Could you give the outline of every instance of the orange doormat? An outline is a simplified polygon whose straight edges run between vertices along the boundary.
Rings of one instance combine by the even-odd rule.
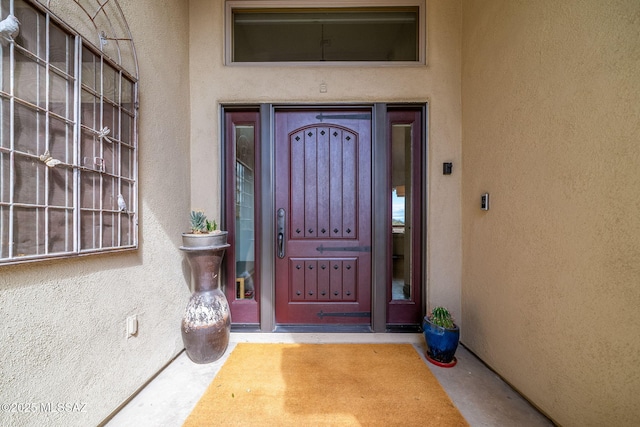
[[[219,426],[358,426],[469,426],[440,385],[412,344],[256,344],[240,343],[235,348],[184,424],[190,427]]]

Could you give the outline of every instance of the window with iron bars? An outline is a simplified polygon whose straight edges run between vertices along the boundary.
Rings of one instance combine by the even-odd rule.
[[[0,50],[2,54],[0,91],[0,265],[43,259],[138,248],[137,216],[137,80],[120,66],[47,9],[34,2],[2,0],[0,10]],[[17,30],[11,16],[19,22]]]

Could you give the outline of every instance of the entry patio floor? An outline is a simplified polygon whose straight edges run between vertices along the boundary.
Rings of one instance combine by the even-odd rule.
[[[109,427],[160,426],[166,427],[181,426],[219,370],[236,344],[240,342],[271,343],[412,343],[424,359],[425,343],[421,333],[343,333],[339,334],[311,333],[235,333],[231,335],[229,348],[223,357],[214,363],[200,365],[190,362],[184,351],[162,371],[115,415],[105,425]],[[456,352],[457,365],[452,368],[437,367],[424,360],[471,426],[517,426],[521,427],[553,426],[552,422],[542,414],[465,348],[461,345]]]

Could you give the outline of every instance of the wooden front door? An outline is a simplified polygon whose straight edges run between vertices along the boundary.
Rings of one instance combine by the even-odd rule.
[[[284,110],[275,112],[275,152],[276,254],[275,273],[276,323],[282,325],[353,324],[371,324],[371,110]]]

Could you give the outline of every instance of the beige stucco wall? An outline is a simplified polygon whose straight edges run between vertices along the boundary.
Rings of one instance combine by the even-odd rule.
[[[121,254],[89,256],[78,259],[0,267],[0,403],[85,403],[83,413],[33,414],[0,412],[0,426],[44,425],[79,426],[97,425],[181,350],[180,319],[189,294],[183,271],[182,256],[178,249],[180,234],[186,228],[190,191],[188,150],[189,140],[188,10],[182,0],[120,1],[134,38],[140,66],[140,165],[139,174],[140,250]],[[139,331],[137,337],[125,338],[125,319],[132,314],[138,315]]]
[[[428,270],[429,303],[448,305],[456,315],[460,313],[461,242],[460,233],[460,175],[459,171],[461,135],[460,62],[461,7],[459,1],[435,0],[428,1],[428,66],[397,67],[323,66],[319,67],[295,66],[224,66],[224,2],[220,0],[190,0],[190,56],[192,113],[191,120],[192,205],[219,215],[220,187],[219,158],[220,126],[219,117],[220,105],[226,103],[324,103],[422,102],[429,101],[430,120],[429,143],[429,182],[428,221],[430,240],[426,261]],[[442,176],[442,164],[445,160],[454,162],[454,175]],[[327,84],[327,93],[320,93],[320,83]]]
[[[640,418],[640,315],[640,146],[640,4],[637,0],[601,1],[559,1],[465,0],[463,4],[462,84],[463,104],[463,293],[464,341],[469,347],[562,426],[634,426]],[[480,211],[479,202],[482,192],[491,192],[491,209],[487,212]]]

